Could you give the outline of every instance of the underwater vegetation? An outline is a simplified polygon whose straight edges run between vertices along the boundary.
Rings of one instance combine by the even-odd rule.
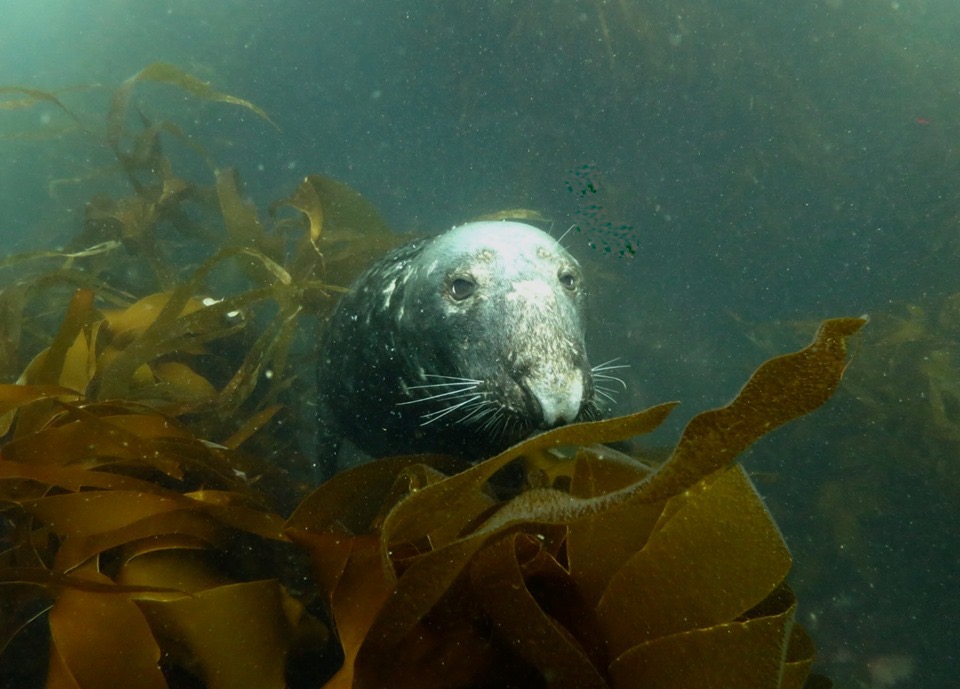
[[[326,177],[310,175],[290,196],[271,205],[267,220],[244,198],[235,172],[212,168],[208,185],[178,177],[162,143],[174,138],[209,159],[176,125],[138,115],[136,132],[128,125],[134,88],[143,81],[167,84],[198,98],[261,112],[249,102],[218,92],[171,65],[151,65],[119,87],[111,102],[104,138],[130,193],[92,198],[73,246],[4,259],[0,297],[3,380],[0,390],[0,675],[13,687],[290,687],[829,687],[825,679],[810,676],[814,644],[796,621],[796,599],[785,581],[792,563],[785,542],[736,457],[766,433],[819,407],[833,394],[848,364],[847,340],[863,326],[863,319],[825,320],[808,348],[763,363],[729,405],[693,417],[666,461],[653,465],[602,446],[653,431],[676,405],[664,403],[627,416],[558,428],[473,465],[438,456],[389,457],[349,470],[314,488],[305,481],[311,463],[298,451],[298,406],[308,404],[311,354],[300,338],[363,266],[397,240],[372,206],[349,187]],[[523,486],[503,491],[500,470],[522,463]],[[56,95],[19,89],[22,106]]]

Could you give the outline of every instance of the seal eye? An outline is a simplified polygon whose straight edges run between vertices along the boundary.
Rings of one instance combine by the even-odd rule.
[[[561,285],[566,289],[570,291],[576,291],[578,284],[578,280],[576,274],[571,271],[566,270],[559,273],[558,278]]]
[[[463,300],[469,297],[475,292],[476,284],[472,279],[460,277],[451,282],[448,288],[448,292],[453,299],[457,301]]]

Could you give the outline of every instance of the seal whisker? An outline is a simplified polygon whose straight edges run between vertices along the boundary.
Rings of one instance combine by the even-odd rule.
[[[456,423],[463,424],[469,422],[476,423],[487,416],[492,413],[497,409],[497,405],[492,400],[483,400],[473,405],[468,406],[465,411],[470,410],[467,415],[457,420]]]
[[[492,415],[484,421],[484,423],[479,426],[479,430],[484,431],[490,428],[495,421],[498,417],[500,413],[500,409],[498,408],[494,410]]]
[[[555,246],[561,246],[561,242],[576,226],[576,224],[572,224],[560,237],[555,240]]]
[[[482,381],[478,379],[460,377],[443,375],[439,374],[424,374],[424,378],[434,378],[453,381],[468,383],[480,384]]]
[[[422,403],[438,399],[443,399],[448,398],[457,399],[470,393],[478,386],[473,384],[460,383],[460,387],[435,394],[417,398],[412,400],[407,400],[397,403],[397,406],[403,406]],[[432,385],[427,385],[423,386],[412,386],[406,389],[410,390],[437,387]],[[449,384],[444,384],[440,387],[449,387]]]
[[[426,384],[406,387],[409,390],[418,389],[443,388],[458,387],[461,389],[469,389],[475,387],[480,383],[476,382],[460,382],[458,383],[444,383]]]
[[[607,391],[609,389],[598,387],[600,386],[595,386],[595,389],[598,395],[599,395],[611,402],[611,403],[615,403],[616,401],[615,397]]]
[[[594,380],[605,380],[614,382],[618,383],[625,391],[627,389],[627,385],[621,378],[614,376],[604,374],[600,374],[594,373]]]
[[[496,436],[501,435],[505,432],[509,420],[507,415],[504,413],[504,409],[500,408],[490,421],[494,422],[489,425],[489,434]]]
[[[612,365],[621,358],[617,357],[592,367],[591,369],[594,373],[616,369],[630,368],[630,364],[622,364]]]
[[[457,402],[455,404],[449,405],[442,408],[427,412],[426,412],[420,416],[423,418],[431,417],[448,413],[456,409],[459,409],[481,398],[481,394],[469,395],[471,396],[461,395],[447,401]]]
[[[472,388],[465,390],[457,390],[405,401],[397,403],[397,406],[404,406],[428,402],[439,399],[451,400],[456,400],[467,396],[472,390]]]
[[[585,406],[582,412],[585,421],[593,421],[602,417],[604,412],[600,405],[595,399],[591,399]]]
[[[481,397],[480,395],[474,395],[457,404],[448,407],[444,409],[426,413],[421,416],[422,419],[427,419],[419,425],[425,426],[439,419],[444,417]]]
[[[518,431],[522,430],[521,422],[519,418],[515,416],[511,416],[508,422],[508,426],[504,430],[505,435],[509,430],[512,435],[517,435]]]

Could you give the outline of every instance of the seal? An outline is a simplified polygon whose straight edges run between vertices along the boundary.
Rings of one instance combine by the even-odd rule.
[[[585,348],[583,276],[579,264],[553,237],[532,226],[518,222],[490,221],[464,224],[435,237],[411,242],[389,253],[359,277],[332,313],[323,339],[317,376],[320,416],[326,431],[344,437],[372,456],[430,453],[450,454],[474,460],[494,454],[540,430],[600,416],[601,410]]]

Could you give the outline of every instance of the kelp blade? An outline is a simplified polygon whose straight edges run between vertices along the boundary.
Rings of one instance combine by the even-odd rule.
[[[373,577],[384,584],[384,566],[397,572],[396,588],[384,598],[381,587],[373,621],[368,607],[358,628],[368,629],[358,650],[355,631],[350,636],[351,677],[357,687],[412,686],[418,655],[446,617],[472,600],[493,621],[492,638],[513,647],[513,656],[496,657],[560,682],[550,670],[563,666],[589,686],[632,687],[641,672],[650,687],[722,686],[779,687],[782,676],[795,686],[808,671],[812,650],[794,632],[792,597],[782,595],[782,583],[790,566],[790,556],[776,527],[742,469],[731,465],[740,453],[766,431],[819,407],[835,389],[847,365],[845,340],[864,324],[860,318],[824,322],[811,347],[762,364],[735,400],[722,409],[702,414],[692,420],[669,460],[658,469],[622,462],[610,473],[590,451],[580,451],[573,470],[575,494],[547,488],[527,490],[491,511],[469,506],[495,471],[519,456],[571,440],[584,443],[599,440],[605,426],[588,424],[547,433],[466,471],[413,490],[390,509],[379,531],[374,525],[368,535],[339,531],[334,538],[342,558],[334,576],[336,588],[350,584],[344,577]],[[515,569],[534,558],[522,543],[565,543],[571,605],[584,615],[561,610],[537,588],[532,599],[525,597]],[[352,571],[348,543],[379,534],[386,562],[372,562],[368,545],[358,571]],[[491,659],[468,630],[446,631],[463,646],[464,663]],[[542,632],[528,639],[518,639],[514,611],[530,608],[525,617]],[[630,422],[638,428],[654,427],[669,409],[670,405]],[[592,540],[587,536],[626,528],[637,529],[634,537]],[[505,603],[496,581],[512,581],[513,603]],[[316,561],[324,559],[323,539],[306,543]],[[656,657],[670,658],[694,666],[674,670]],[[319,532],[338,527],[327,516],[314,525]],[[301,513],[297,527],[312,531],[310,514]],[[539,628],[531,605],[546,613]],[[353,478],[349,472],[335,479],[347,487]],[[474,572],[474,588],[466,585],[465,572]],[[619,551],[609,556],[602,551],[611,546]],[[556,623],[570,619],[573,629]],[[595,560],[608,568],[584,564]],[[586,621],[595,615],[595,629]]]

